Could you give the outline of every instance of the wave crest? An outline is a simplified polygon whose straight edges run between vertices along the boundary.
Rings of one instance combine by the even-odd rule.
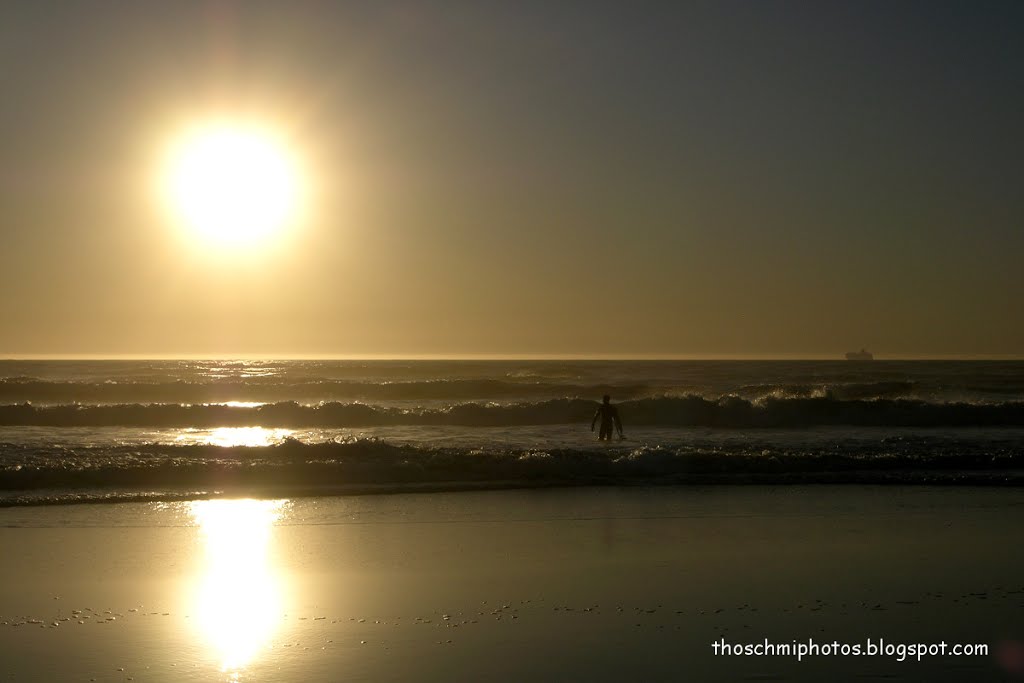
[[[905,481],[939,475],[951,480],[979,473],[997,482],[1019,471],[1024,452],[1016,441],[982,442],[921,437],[838,444],[832,450],[761,444],[626,447],[595,444],[578,448],[540,449],[479,449],[398,445],[370,437],[312,444],[290,439],[278,445],[261,447],[148,444],[144,446],[110,446],[36,450],[10,444],[0,444],[0,491],[0,504],[18,504],[26,492],[90,492],[97,499],[109,498],[96,492],[115,491],[127,492],[212,491],[265,494],[330,493],[367,490],[370,486],[402,491],[419,487],[520,486],[768,481],[795,482]]]
[[[582,423],[590,420],[597,404],[576,398],[502,405],[490,403],[463,403],[443,408],[408,409],[353,403],[328,402],[313,406],[284,402],[257,406],[148,404],[35,406],[27,403],[0,406],[0,425],[64,427],[69,426],[194,427],[367,427],[397,425],[449,425],[485,427]],[[618,403],[625,425],[688,427],[692,426],[738,428],[786,428],[830,425],[932,427],[999,426],[1024,426],[1024,401],[992,404],[958,403],[935,403],[906,399],[844,400],[827,397],[807,398],[769,398],[753,401],[733,396],[714,400],[693,396],[640,399]]]

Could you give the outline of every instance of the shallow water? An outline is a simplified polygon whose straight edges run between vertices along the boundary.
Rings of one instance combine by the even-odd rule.
[[[1019,483],[1024,439],[1024,362],[991,362],[543,361],[286,361],[1,361],[0,366],[0,504],[173,498],[181,495],[339,493],[367,487],[390,491],[413,487],[537,486],[606,483],[685,483],[738,480]],[[625,425],[627,440],[598,444],[589,429],[597,398],[612,393]]]

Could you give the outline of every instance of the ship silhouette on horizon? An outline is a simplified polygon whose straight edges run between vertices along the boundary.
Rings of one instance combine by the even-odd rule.
[[[845,357],[846,359],[852,361],[869,361],[874,359],[872,353],[863,348],[859,351],[846,352]]]

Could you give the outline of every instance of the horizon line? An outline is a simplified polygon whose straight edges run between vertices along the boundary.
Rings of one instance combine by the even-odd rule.
[[[473,353],[403,354],[150,354],[103,354],[83,353],[79,354],[20,354],[0,355],[0,361],[273,361],[579,361],[838,361],[846,361],[844,354],[808,353],[774,354],[739,353],[733,354],[629,354],[555,354],[545,353],[529,354]],[[954,354],[894,354],[886,356],[875,356],[874,361],[916,361],[939,360],[960,361],[977,360],[1000,361],[1024,361],[1023,354],[977,353]]]

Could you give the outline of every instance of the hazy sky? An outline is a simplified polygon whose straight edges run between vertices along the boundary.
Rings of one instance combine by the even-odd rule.
[[[881,354],[1024,354],[1024,131],[1024,3],[860,2],[368,2],[48,2],[9,0],[0,14],[0,355],[47,354],[489,354],[821,355],[867,346]],[[154,198],[159,152],[181,124],[227,115],[271,121],[293,140],[311,184],[303,221],[272,247],[218,251],[175,224]]]

